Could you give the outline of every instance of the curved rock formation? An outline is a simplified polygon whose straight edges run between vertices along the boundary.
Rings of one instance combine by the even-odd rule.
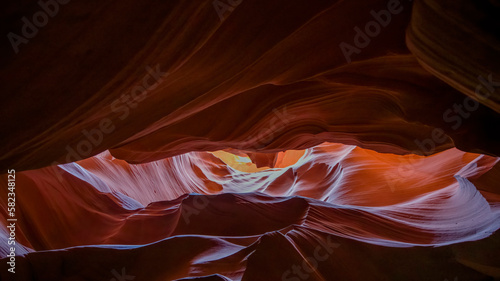
[[[500,23],[498,19],[500,8],[498,1],[443,1],[424,0],[416,1],[413,10],[412,18],[407,35],[407,44],[410,50],[417,58],[424,68],[456,89],[472,98],[467,100],[471,108],[477,107],[474,103],[479,102],[500,113],[500,66],[497,61],[500,56]],[[455,48],[450,46],[460,46]]]
[[[23,218],[18,227],[18,240],[27,252],[68,248],[68,252],[83,251],[73,247],[84,245],[126,245],[122,246],[103,246],[81,253],[92,255],[97,251],[113,260],[110,264],[126,263],[127,257],[143,251],[154,258],[165,258],[161,252],[174,242],[179,251],[188,251],[191,258],[183,262],[184,270],[179,269],[155,272],[160,277],[170,279],[220,273],[233,280],[256,280],[254,275],[266,280],[258,269],[251,268],[252,260],[270,250],[261,243],[283,243],[281,251],[294,251],[296,235],[305,239],[336,239],[349,241],[346,247],[355,247],[350,243],[362,243],[394,248],[417,246],[441,246],[479,240],[487,237],[500,228],[500,198],[490,193],[498,194],[498,190],[478,192],[472,181],[489,181],[484,176],[498,165],[499,158],[461,152],[453,149],[427,157],[414,155],[402,156],[382,154],[352,146],[326,143],[306,151],[295,164],[282,168],[274,168],[252,172],[240,172],[209,152],[195,152],[141,165],[131,165],[106,153],[75,163],[18,173],[17,182],[22,188],[17,191],[17,200],[27,207],[18,210],[18,216]],[[53,256],[40,253],[42,259],[68,259],[57,251]],[[21,263],[36,264],[36,253],[31,253]],[[456,267],[476,268],[471,264],[460,265],[461,261],[455,256]],[[473,258],[470,262],[480,266],[487,266],[484,261]],[[121,249],[127,254],[114,257],[116,249]],[[33,268],[30,276],[45,275]],[[8,247],[0,247],[3,256],[8,255]],[[188,244],[198,245],[196,251],[188,250]],[[329,262],[342,257],[336,254],[328,258]],[[62,271],[55,262],[52,271]],[[4,227],[4,238],[9,233]],[[101,273],[105,267],[99,265]]]
[[[500,157],[499,111],[500,67],[499,4],[495,1],[376,0],[358,1],[315,0],[277,1],[220,0],[208,1],[85,1],[46,0],[37,2],[8,1],[0,13],[5,41],[1,42],[0,80],[2,100],[1,111],[0,268],[0,280],[290,280],[491,280],[500,278]],[[8,174],[15,168],[15,190]],[[14,258],[16,274],[9,272]],[[14,239],[16,256],[11,258]]]
[[[2,121],[1,130],[10,133],[2,137],[2,167],[23,170],[80,160],[110,149],[115,156],[133,163],[142,163],[193,151],[211,151],[230,148],[268,152],[308,148],[326,141],[357,145],[383,152],[429,155],[455,146],[467,151],[499,155],[497,130],[498,114],[480,104],[465,118],[453,113],[443,120],[443,114],[457,104],[462,105],[464,96],[424,70],[403,43],[412,3],[402,1],[388,24],[347,62],[340,43],[355,44],[357,26],[362,28],[374,18],[370,11],[387,11],[387,1],[371,0],[360,6],[358,2],[300,1],[291,5],[286,2],[243,2],[221,22],[211,2],[189,3],[179,1],[161,5],[151,1],[122,1],[115,5],[99,3],[61,6],[58,14],[26,44],[20,45],[18,54],[12,54],[0,71],[5,116],[18,118],[16,122]],[[416,144],[432,138],[434,130],[446,133],[431,145]],[[13,23],[12,30],[23,29]]]

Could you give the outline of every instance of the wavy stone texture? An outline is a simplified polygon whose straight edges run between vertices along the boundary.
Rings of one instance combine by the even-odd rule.
[[[191,151],[213,151],[230,147],[265,152],[308,148],[326,141],[357,145],[383,152],[430,154],[455,146],[467,151],[498,155],[498,114],[481,104],[458,128],[453,127],[457,121],[445,122],[442,114],[456,103],[462,104],[464,96],[423,69],[405,45],[405,30],[411,14],[411,3],[401,1],[402,12],[393,16],[391,21],[348,65],[339,45],[342,41],[353,44],[354,27],[363,26],[372,19],[369,11],[387,9],[387,1],[320,1],[296,1],[293,5],[285,1],[244,1],[221,23],[211,1],[194,2],[174,1],[165,4],[149,1],[92,2],[82,5],[78,4],[61,6],[61,11],[26,44],[21,45],[19,53],[8,58],[0,71],[0,84],[4,89],[2,113],[18,121],[12,122],[2,117],[1,130],[9,133],[2,136],[1,167],[25,170],[86,158],[108,149],[117,157],[135,163],[157,160]],[[415,140],[431,138],[435,127],[447,132],[444,140],[428,151],[415,144]],[[146,95],[137,95],[137,87],[147,87]],[[91,143],[85,132],[95,136]],[[21,26],[13,25],[12,30],[21,30]],[[133,101],[132,92],[140,97]]]
[[[500,114],[500,34],[498,1],[377,0],[355,1],[305,0],[248,1],[100,1],[49,2],[59,8],[38,31],[27,37],[25,25],[45,2],[7,1],[0,13],[5,41],[1,41],[0,80],[2,99],[0,125],[0,165],[3,171],[16,168],[16,276],[7,271],[8,237],[7,174],[0,175],[0,280],[284,280],[495,280],[500,278]],[[10,32],[26,37],[26,42],[13,47],[8,40]],[[342,46],[351,46],[347,54]]]
[[[281,267],[292,267],[300,256],[314,253],[316,240],[330,239],[336,247],[317,273],[319,278],[364,278],[374,274],[389,277],[394,273],[380,273],[368,271],[358,276],[337,267],[328,268],[327,264],[348,259],[354,250],[356,255],[381,254],[393,262],[402,253],[400,248],[413,247],[407,262],[419,258],[426,260],[414,264],[411,274],[416,274],[416,267],[427,266],[429,261],[444,262],[431,255],[443,255],[454,261],[447,265],[440,265],[475,280],[480,280],[490,273],[476,267],[498,266],[497,261],[471,257],[464,262],[458,249],[467,242],[479,244],[500,228],[500,198],[489,191],[477,190],[473,181],[488,181],[490,170],[500,166],[498,158],[462,152],[452,149],[427,157],[414,155],[402,156],[383,154],[351,146],[326,143],[305,151],[295,164],[282,168],[273,168],[255,172],[240,172],[209,152],[194,152],[146,164],[132,165],[114,158],[107,152],[80,162],[19,173],[16,183],[23,188],[17,191],[17,200],[28,207],[17,211],[23,219],[18,228],[18,240],[30,254],[20,260],[27,278],[50,276],[57,279],[70,278],[74,275],[94,280],[107,276],[105,270],[125,266],[128,271],[141,278],[163,278],[169,280],[190,276],[204,276],[218,273],[234,280],[275,280],[287,271]],[[145,272],[141,268],[152,259],[168,263],[168,267]],[[98,270],[94,272],[82,269],[80,263],[89,258]],[[444,278],[443,272],[423,273],[419,278]],[[288,261],[274,260],[270,256],[289,251]],[[56,260],[71,264],[74,272],[66,272]],[[261,258],[273,265],[271,269],[262,269]],[[352,270],[366,262],[352,260]],[[132,257],[139,254],[146,258],[136,263]],[[0,249],[4,258],[8,252],[4,244]],[[43,270],[38,269],[40,259],[45,260]],[[427,246],[440,246],[436,253]],[[64,247],[65,251],[43,252]],[[6,239],[8,234],[4,225],[2,236]],[[181,258],[174,253],[184,252],[187,256]],[[499,248],[482,250],[492,253]],[[489,239],[499,239],[497,233]]]
[[[499,113],[500,109],[500,93],[498,89],[500,85],[500,66],[497,61],[500,56],[500,22],[498,18],[500,11],[500,3],[496,1],[442,1],[424,0],[415,2],[413,9],[412,20],[407,31],[407,45],[425,69],[458,90]],[[449,48],[455,45],[460,45],[460,48]]]

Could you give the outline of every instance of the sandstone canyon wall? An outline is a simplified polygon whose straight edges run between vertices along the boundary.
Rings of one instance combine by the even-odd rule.
[[[8,1],[1,12],[2,32],[0,71],[1,103],[0,280],[342,280],[498,280],[500,276],[500,6],[498,1],[377,0],[355,1],[307,0],[290,1],[230,0],[200,1]],[[15,257],[11,248],[12,232],[15,237]],[[10,270],[14,258],[15,274]]]

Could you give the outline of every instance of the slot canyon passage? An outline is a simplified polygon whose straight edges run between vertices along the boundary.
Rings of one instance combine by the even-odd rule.
[[[230,280],[235,281],[368,280],[483,281],[500,279],[500,4],[498,0],[336,0],[214,0],[128,1],[10,0],[3,2],[0,78],[1,98],[0,280],[135,280]]]

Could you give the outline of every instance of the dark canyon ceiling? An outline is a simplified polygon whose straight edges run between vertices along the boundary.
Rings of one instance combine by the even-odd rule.
[[[0,72],[1,105],[0,280],[218,280],[235,281],[364,280],[500,280],[500,1],[400,0],[331,1],[325,0],[270,1],[248,0],[144,1],[8,0],[1,9],[2,29]]]

